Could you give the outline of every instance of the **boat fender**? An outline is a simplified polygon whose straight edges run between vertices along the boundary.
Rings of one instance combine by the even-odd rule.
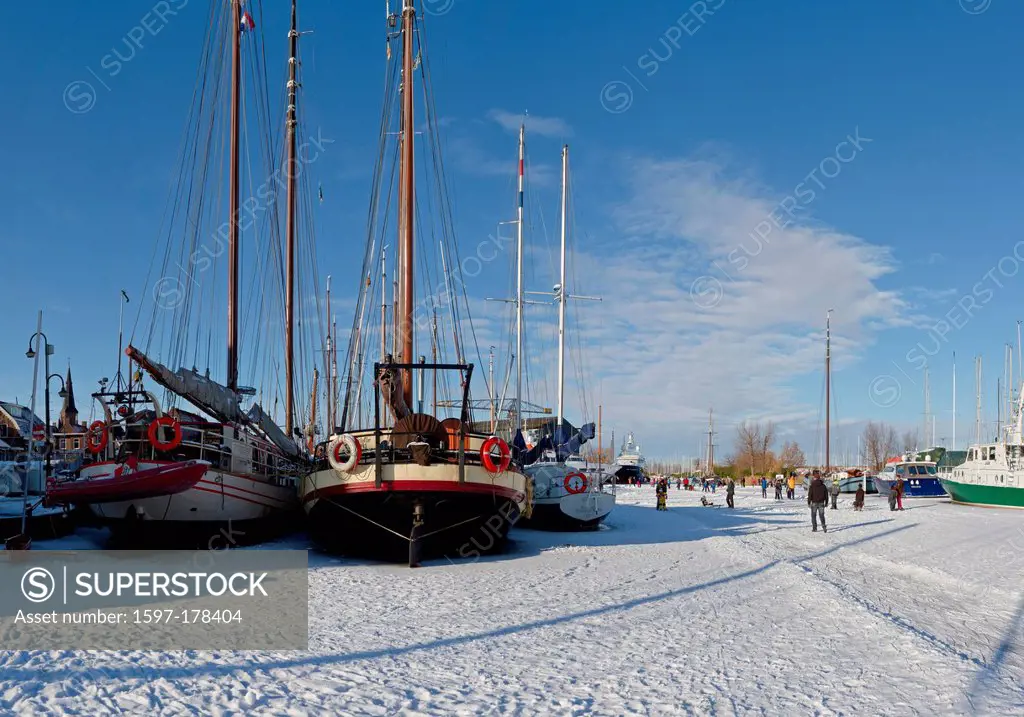
[[[97,454],[101,453],[105,449],[109,437],[106,423],[100,420],[96,420],[90,425],[86,434],[86,446],[90,453]]]
[[[337,471],[345,473],[351,473],[361,461],[362,453],[361,444],[351,434],[344,434],[337,440],[332,442],[328,455],[331,466]],[[342,458],[343,449],[347,449],[348,457],[345,461]]]
[[[511,453],[508,444],[502,439],[496,436],[492,436],[485,440],[480,451],[481,461],[487,471],[493,474],[505,472],[509,467],[511,460]],[[498,448],[498,461],[496,464],[493,449]]]
[[[582,472],[574,472],[566,475],[564,479],[564,487],[567,492],[571,494],[577,494],[586,491],[588,486],[588,479]],[[579,478],[578,486],[574,481],[575,478]]]
[[[147,436],[150,443],[156,450],[164,452],[172,450],[180,445],[182,438],[182,431],[179,423],[170,416],[165,415],[158,418],[149,424]],[[159,427],[169,427],[172,431],[172,437],[167,442],[161,439],[159,431]]]

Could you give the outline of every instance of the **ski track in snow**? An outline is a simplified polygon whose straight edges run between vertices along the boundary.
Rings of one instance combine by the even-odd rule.
[[[605,529],[591,533],[542,533],[517,528],[508,554],[470,562],[433,561],[420,569],[348,561],[311,553],[309,650],[304,652],[181,651],[177,652],[0,651],[0,714],[295,715],[332,713],[366,715],[506,714],[613,715],[867,715],[1024,714],[1024,598],[1018,577],[1024,564],[1024,512],[973,508],[932,500],[907,501],[908,511],[891,513],[882,499],[870,495],[864,512],[854,513],[844,495],[838,511],[826,510],[831,532],[811,533],[805,502],[763,500],[758,489],[738,489],[736,510],[700,507],[700,493],[670,490],[668,512],[654,511],[654,489],[625,487]],[[77,535],[51,547],[80,547],[88,541]],[[302,537],[263,547],[307,547]]]

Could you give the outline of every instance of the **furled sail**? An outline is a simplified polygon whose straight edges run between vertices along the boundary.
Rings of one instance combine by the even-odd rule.
[[[190,369],[180,368],[176,372],[149,358],[133,346],[129,346],[125,353],[150,374],[155,381],[172,392],[186,399],[205,412],[222,422],[254,425],[262,431],[270,441],[291,458],[297,458],[299,454],[298,448],[271,419],[258,404],[254,404],[247,414],[241,409],[237,394],[228,388]]]
[[[269,440],[281,450],[290,458],[299,458],[299,451],[295,441],[289,438],[271,418],[263,410],[259,404],[254,404],[250,409],[247,415],[248,419],[262,430]]]
[[[537,461],[544,455],[545,451],[554,450],[557,460],[563,462],[578,452],[582,445],[595,436],[594,423],[585,424],[578,431],[567,421],[563,420],[563,426],[557,427],[553,421],[543,427],[543,437],[528,451],[522,433],[518,430],[513,443],[521,460],[523,465],[529,465]]]
[[[224,422],[247,423],[249,419],[240,407],[237,395],[226,387],[189,369],[179,368],[176,372],[149,358],[130,344],[125,353],[147,371],[158,383],[174,393],[186,399],[218,420]]]

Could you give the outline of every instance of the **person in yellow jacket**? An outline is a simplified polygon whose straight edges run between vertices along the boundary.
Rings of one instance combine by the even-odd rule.
[[[795,475],[791,474],[788,480],[787,487],[788,491],[787,496],[790,499],[795,499],[795,492],[796,482]]]

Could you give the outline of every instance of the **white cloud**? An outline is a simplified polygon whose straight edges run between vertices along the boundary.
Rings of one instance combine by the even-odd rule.
[[[525,123],[527,133],[557,139],[564,139],[572,136],[572,129],[565,120],[557,117],[548,117],[510,112],[498,109],[492,109],[488,114],[488,118],[492,120],[508,131],[518,133],[520,126]]]
[[[508,156],[502,157],[484,151],[475,140],[463,136],[452,139],[449,145],[451,155],[458,169],[470,175],[481,177],[503,177],[515,179],[518,168],[518,162],[515,145],[510,143]],[[528,185],[540,188],[555,186],[560,180],[560,175],[553,164],[532,162],[527,157],[525,177]]]
[[[602,251],[600,257],[576,254],[576,275],[586,278],[605,298],[599,310],[580,312],[578,329],[593,348],[589,356],[595,377],[602,382],[605,420],[620,431],[633,430],[648,451],[666,456],[695,453],[707,425],[707,407],[714,407],[720,421],[719,456],[731,450],[734,425],[745,418],[773,418],[792,425],[779,427],[788,432],[813,430],[822,413],[818,395],[798,390],[797,383],[822,386],[825,312],[832,307],[833,349],[837,370],[856,361],[879,329],[906,325],[908,306],[898,292],[880,289],[876,282],[896,269],[889,249],[809,220],[809,212],[782,230],[776,226],[759,245],[751,237],[752,230],[776,208],[780,199],[748,179],[731,179],[721,165],[708,161],[642,159],[629,162],[630,197],[616,209],[616,251]],[[691,297],[691,289],[701,276],[715,289],[701,307]],[[813,432],[803,447],[812,452]]]

